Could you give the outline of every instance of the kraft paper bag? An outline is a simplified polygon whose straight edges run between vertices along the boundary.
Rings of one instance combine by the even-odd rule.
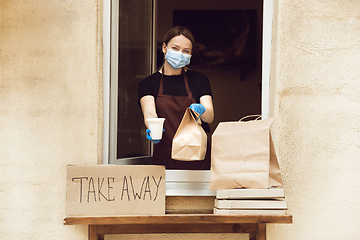
[[[189,108],[185,112],[181,122],[174,136],[172,144],[172,158],[176,160],[191,161],[204,160],[206,154],[207,144],[207,136],[204,130],[201,126],[201,120],[198,113]]]
[[[270,117],[270,119],[233,122],[225,122],[219,123],[212,136],[211,170],[210,171],[210,190],[215,190],[241,188],[245,188],[264,189],[269,187],[282,185],[282,181],[281,172],[275,152],[270,131],[270,127],[275,119]]]

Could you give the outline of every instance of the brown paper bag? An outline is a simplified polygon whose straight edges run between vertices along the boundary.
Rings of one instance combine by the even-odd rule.
[[[172,144],[172,158],[176,160],[189,161],[204,160],[206,154],[207,144],[207,136],[204,130],[201,126],[201,120],[198,113],[189,108],[187,108],[180,124],[174,136]]]
[[[264,189],[269,187],[282,185],[282,180],[281,173],[271,137],[270,128],[275,119],[270,117],[269,119],[251,121],[225,122],[219,123],[212,136],[211,170],[210,171],[210,190],[242,188],[255,188]]]

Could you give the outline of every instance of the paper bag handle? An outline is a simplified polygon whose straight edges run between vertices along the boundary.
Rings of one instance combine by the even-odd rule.
[[[197,113],[197,112],[190,108],[188,108],[188,109],[191,114],[191,115],[195,121],[198,125],[201,125],[201,121],[200,114]]]
[[[259,114],[255,114],[257,115],[249,115],[244,117],[239,120],[239,122],[245,119],[253,117],[256,117],[255,120],[256,121],[260,119],[261,117],[261,115]]]

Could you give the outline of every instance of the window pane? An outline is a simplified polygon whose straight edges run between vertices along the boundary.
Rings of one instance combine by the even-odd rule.
[[[151,17],[152,1],[146,0],[120,0],[119,29],[119,59],[118,72],[119,76],[118,87],[118,115],[117,138],[117,158],[123,158],[149,155],[149,144],[146,140],[145,133],[146,129],[143,120],[143,116],[138,101],[137,87],[139,82],[151,73],[151,37],[152,25]]]

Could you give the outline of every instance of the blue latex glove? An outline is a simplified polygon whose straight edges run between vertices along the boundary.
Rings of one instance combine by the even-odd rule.
[[[196,120],[196,122],[197,122],[201,115],[206,111],[205,107],[202,104],[198,103],[195,103],[191,104],[189,108],[193,110],[199,114],[199,116]]]
[[[206,110],[204,106],[202,104],[198,103],[194,103],[192,104],[191,104],[189,108],[193,110],[199,114],[200,117]]]
[[[152,140],[152,137],[150,135],[151,130],[150,129],[146,129],[147,136],[146,134],[147,139],[151,141],[152,143],[156,144],[160,142],[160,140]],[[163,133],[165,130],[166,129],[163,129]]]

